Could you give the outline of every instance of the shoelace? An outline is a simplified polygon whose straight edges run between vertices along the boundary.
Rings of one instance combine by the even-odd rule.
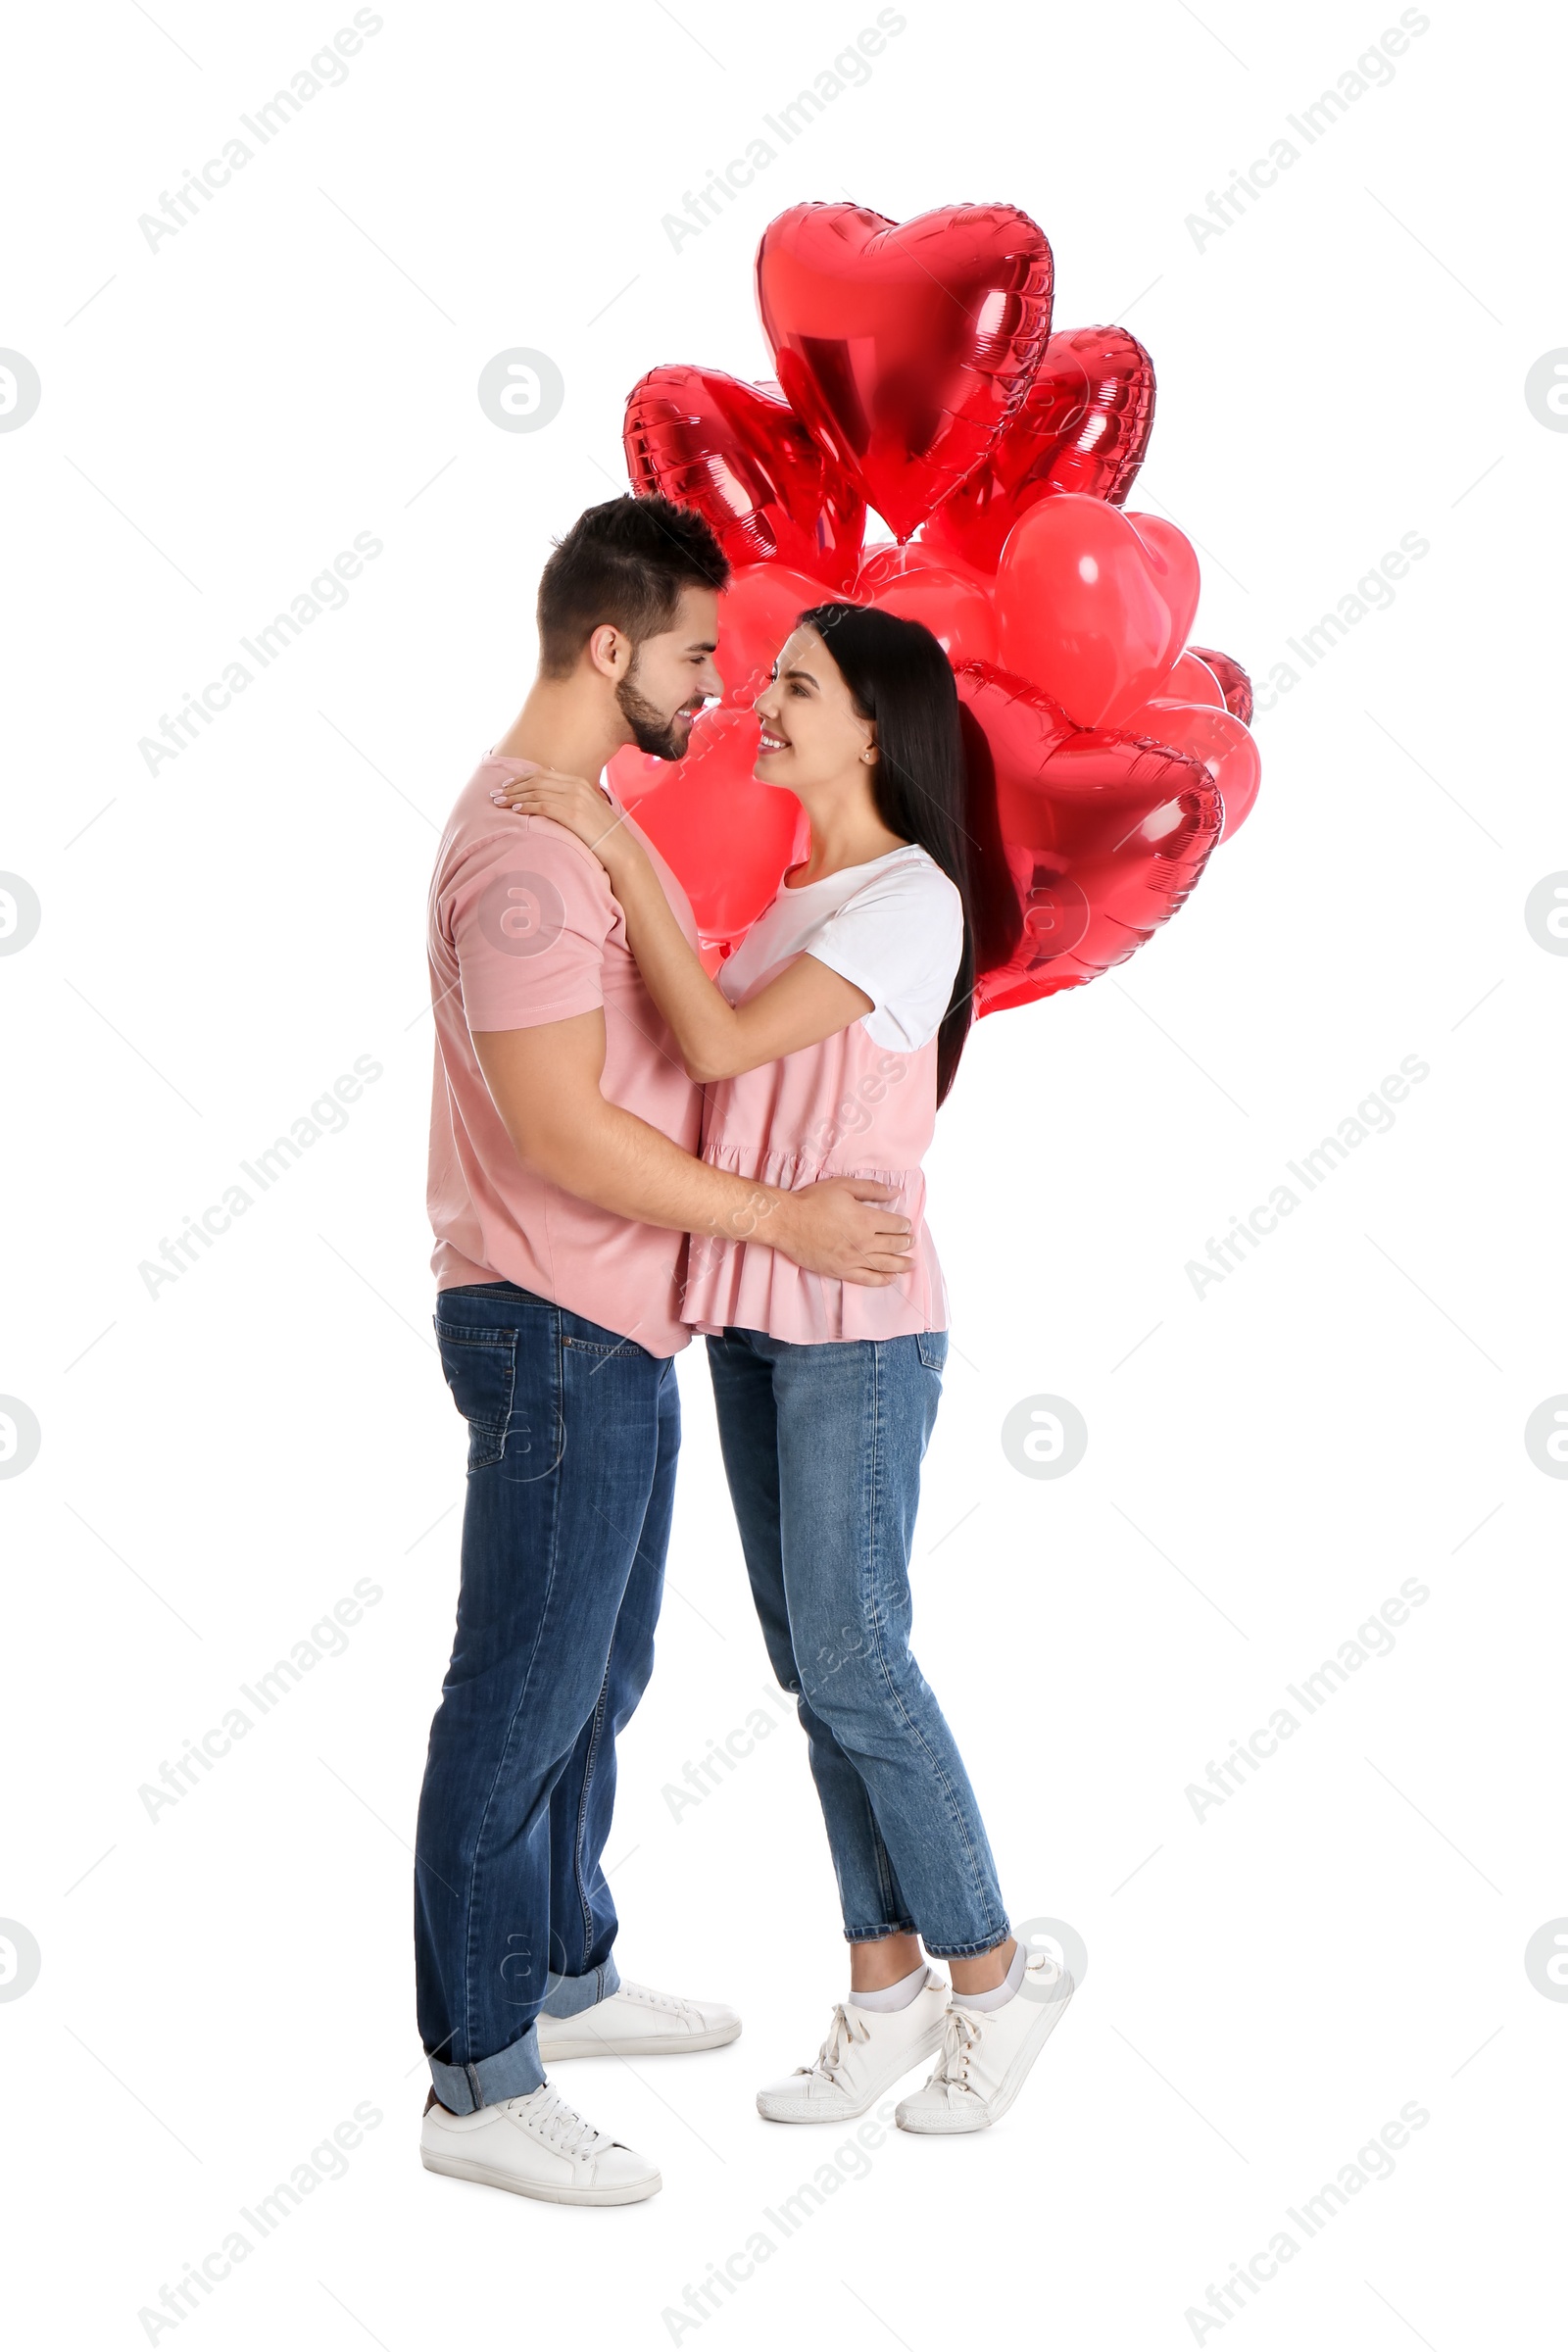
[[[943,2044],[932,2080],[933,2083],[947,2083],[965,2091],[973,2088],[968,2080],[969,2063],[984,2034],[985,2014],[968,2011],[955,2003],[950,2005],[945,2020]],[[1037,1984],[1052,1985],[1060,1979],[1062,1972],[1058,1963],[1048,1957],[1038,1963],[1026,1965],[1027,1978]]]
[[[569,2158],[579,2155],[602,2136],[596,2129],[557,2095],[552,2104],[530,2116],[530,2128],[549,2147]]]
[[[968,2068],[970,2059],[982,2036],[983,2018],[956,2006],[950,2006],[945,2017],[943,2042],[931,2082],[949,2084],[956,2088],[969,2090]]]
[[[643,1985],[623,1981],[619,1988],[620,1994],[629,2001],[677,2014],[683,2013],[685,2005],[678,1997],[662,1994]]]
[[[836,2084],[839,2071],[854,2044],[869,2038],[869,2028],[842,2002],[835,2006],[829,2032],[812,2066],[796,2069],[802,2075],[820,2074]]]

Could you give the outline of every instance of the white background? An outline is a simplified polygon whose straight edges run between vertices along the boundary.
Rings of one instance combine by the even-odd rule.
[[[1566,962],[1528,935],[1526,894],[1568,863],[1557,698],[1566,438],[1530,413],[1525,373],[1568,338],[1560,240],[1562,33],[1544,11],[1437,5],[1396,65],[1240,220],[1199,248],[1186,221],[1398,18],[1374,3],[977,10],[909,0],[905,30],[720,220],[673,251],[661,220],[875,19],[869,0],[800,0],[785,12],[621,0],[592,10],[390,4],[351,68],[156,252],[136,224],[351,19],[320,5],[97,4],[13,26],[2,155],[11,254],[0,338],[40,371],[38,414],[1,441],[12,701],[0,861],[39,894],[39,935],[1,965],[10,1207],[0,1387],[38,1416],[38,1459],[3,1484],[7,1827],[0,1910],[38,1939],[38,1982],[1,2009],[12,2322],[20,2342],[144,2343],[139,2316],[357,2106],[383,2115],[349,2162],[160,2342],[235,2346],[548,2342],[934,2347],[1006,2333],[1053,2345],[1473,2345],[1536,2341],[1558,2275],[1566,2008],[1527,1980],[1526,1940],[1568,1909],[1562,1816],[1563,1522],[1568,1490],[1526,1456],[1526,1415],[1568,1387],[1560,1220]],[[958,199],[1016,202],[1054,240],[1060,327],[1125,318],[1155,357],[1159,416],[1133,505],[1173,514],[1203,554],[1199,641],[1229,649],[1258,678],[1407,531],[1431,553],[1258,723],[1264,795],[1169,930],[1109,979],[981,1025],[928,1166],[956,1341],[920,1523],[915,1642],[972,1766],[1015,1917],[1069,1921],[1091,1955],[1084,1990],[1004,2125],[958,2144],[893,2137],[719,2308],[684,2329],[663,2316],[842,2142],[761,2124],[755,2085],[810,2055],[846,1976],[830,1872],[794,1722],[678,1821],[661,1790],[771,1690],[720,1478],[701,1353],[681,1364],[688,1427],[658,1674],[625,1744],[612,1862],[628,1974],[743,2008],[741,2042],[703,2058],[562,2069],[567,2095],[663,2166],[663,2194],[633,2210],[568,2213],[432,2179],[420,2171],[408,1840],[453,1618],[464,1444],[429,1339],[423,898],[439,821],[531,674],[533,585],[553,533],[617,485],[624,392],[662,360],[769,374],[750,285],[756,238],[787,204],[849,194],[897,219]],[[1199,1298],[1183,1269],[1408,1054],[1431,1075],[1242,1268]],[[363,531],[384,546],[350,593],[155,777],[136,747]],[[136,1270],[363,1054],[384,1072],[310,1155],[156,1299]],[[364,1577],[382,1591],[348,1642],[154,1822],[136,1793]],[[1186,1792],[1409,1577],[1428,1600],[1251,1781],[1200,1821]],[[1211,2336],[1186,2317],[1409,2101],[1431,2117],[1398,2157]],[[519,344],[553,356],[567,393],[548,430],[498,431],[474,394],[485,362]],[[1008,1408],[1042,1393],[1079,1405],[1090,1447],[1064,1480],[1019,1477],[998,1441]]]

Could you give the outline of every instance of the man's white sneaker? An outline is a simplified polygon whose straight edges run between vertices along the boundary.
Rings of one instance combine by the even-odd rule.
[[[604,2206],[626,2204],[648,2198],[662,2188],[661,2174],[647,2159],[586,2123],[547,2082],[533,2093],[487,2105],[467,2115],[454,2115],[438,2104],[430,2106],[422,2121],[420,2152],[424,2169],[533,2198],[569,2205]]]
[[[535,2022],[540,2061],[547,2066],[563,2059],[601,2055],[634,2057],[707,2050],[733,2041],[741,2032],[740,2014],[720,2001],[693,2000],[660,1993],[638,1984],[623,1982],[614,1993],[570,2017],[555,2018],[543,2012]]]
[[[836,2005],[828,2034],[814,2063],[758,2091],[757,2106],[765,2119],[786,2123],[837,2123],[862,2116],[891,2084],[922,2063],[938,2048],[943,2035],[949,1985],[930,1976],[926,1985],[904,2009],[888,2012],[866,2010],[846,2002]]]
[[[956,1996],[948,2008],[939,2063],[923,2088],[898,2104],[895,2121],[905,2131],[945,2135],[979,2131],[1001,2119],[1015,2098],[1032,2064],[1062,2014],[1075,1989],[1072,1978],[1044,1950],[1027,1961],[1023,1983],[1009,1999],[993,2011],[967,2010]]]

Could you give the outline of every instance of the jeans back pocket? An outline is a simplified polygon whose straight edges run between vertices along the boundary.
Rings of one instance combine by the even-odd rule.
[[[469,1425],[468,1474],[502,1460],[515,1389],[517,1332],[505,1330],[483,1333],[457,1328],[436,1318],[435,1328],[444,1374],[457,1408]]]

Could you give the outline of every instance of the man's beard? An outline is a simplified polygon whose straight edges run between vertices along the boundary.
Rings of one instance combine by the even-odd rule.
[[[634,668],[616,687],[616,699],[637,749],[648,756],[670,761],[679,760],[686,753],[692,716],[684,708],[666,719],[636,688]]]

